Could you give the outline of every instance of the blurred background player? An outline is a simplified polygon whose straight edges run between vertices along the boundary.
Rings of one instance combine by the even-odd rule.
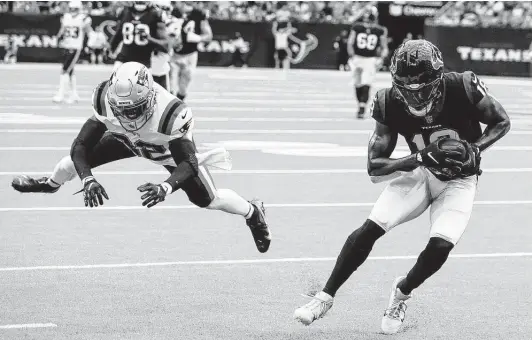
[[[378,25],[378,9],[374,6],[365,9],[362,15],[362,22],[355,22],[352,27],[348,40],[347,48],[350,59],[349,65],[353,73],[355,93],[358,101],[358,113],[357,117],[360,119],[364,118],[366,106],[370,93],[370,88],[374,80],[377,71],[382,65],[383,59],[388,55],[387,34],[387,30],[385,27]]]
[[[156,48],[168,52],[168,44],[166,36],[166,28],[161,17],[160,12],[146,1],[135,1],[132,6],[125,8],[115,34],[112,38],[110,43],[112,55],[116,57],[114,68],[115,71],[122,63],[132,61],[138,62],[148,67],[151,67],[151,59],[152,53]]]
[[[349,56],[347,51],[347,47],[348,37],[349,34],[347,30],[342,30],[339,36],[337,36],[334,42],[333,46],[337,54],[336,65],[336,69],[343,71],[348,69],[348,62]]]
[[[68,5],[69,11],[62,16],[60,29],[57,35],[60,45],[64,50],[64,58],[62,70],[60,77],[59,89],[56,95],[53,99],[54,102],[60,102],[64,101],[66,93],[70,84],[70,95],[67,99],[68,104],[80,100],[76,88],[76,79],[74,73],[74,68],[79,58],[84,45],[85,36],[93,31],[91,26],[92,20],[88,15],[82,12],[82,5],[81,1],[71,1]]]
[[[88,40],[87,44],[88,52],[90,55],[90,60],[92,64],[102,64],[104,55],[109,47],[109,43],[107,37],[103,31],[101,26],[97,26],[94,31],[90,32],[88,36]]]
[[[15,39],[12,35],[8,40],[7,43],[6,48],[6,52],[4,56],[4,63],[9,64],[13,64],[17,62],[18,45],[16,44]]]
[[[173,92],[179,99],[184,100],[188,92],[188,88],[191,82],[193,73],[197,66],[198,60],[198,42],[208,42],[212,40],[213,36],[212,30],[208,21],[208,13],[198,8],[186,8],[184,19],[181,30],[181,44],[174,47],[174,54],[171,59],[171,80]]]
[[[174,25],[176,19],[171,15],[173,8],[171,1],[155,1],[154,5],[160,12],[162,21],[165,25],[166,33],[169,45],[168,51],[163,51],[157,48],[156,47],[152,53],[151,60],[151,70],[154,81],[167,90],[169,90],[170,55],[172,42],[175,40],[176,32],[175,33],[176,28]]]

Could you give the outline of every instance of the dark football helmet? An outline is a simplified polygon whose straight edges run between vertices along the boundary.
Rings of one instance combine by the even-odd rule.
[[[419,39],[421,40],[410,40],[405,42],[396,49],[391,59],[390,68],[393,85],[399,97],[412,115],[420,117],[427,115],[432,111],[438,99],[442,98],[443,88],[443,81],[444,65],[442,55],[439,49],[427,40]]]

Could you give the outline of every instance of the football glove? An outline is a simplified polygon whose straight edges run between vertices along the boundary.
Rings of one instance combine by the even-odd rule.
[[[419,152],[419,156],[418,158],[423,165],[429,168],[444,169],[450,173],[454,173],[457,174],[461,173],[463,164],[453,158],[455,154],[451,152],[443,150],[439,147],[441,142],[445,138],[440,138],[430,144]]]
[[[474,175],[481,175],[482,171],[480,168],[481,156],[479,147],[476,145],[468,142],[462,139],[462,143],[467,151],[467,159],[459,165],[461,169],[460,173],[462,177],[466,177]]]
[[[84,201],[86,207],[88,206],[93,207],[97,207],[104,204],[103,198],[109,199],[107,194],[105,190],[101,184],[99,184],[93,176],[88,176],[81,181],[84,187],[80,192],[83,191]]]
[[[143,199],[142,205],[150,208],[154,206],[159,203],[164,201],[167,194],[167,192],[164,187],[160,184],[158,185],[150,183],[145,183],[147,184],[142,185],[137,188],[140,192],[145,192],[145,194],[141,196],[142,201]]]

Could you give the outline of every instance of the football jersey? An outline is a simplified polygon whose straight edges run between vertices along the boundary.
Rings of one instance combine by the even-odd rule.
[[[92,21],[90,17],[84,14],[80,13],[75,14],[69,13],[65,13],[61,19],[61,23],[63,27],[63,38],[61,42],[61,47],[68,49],[74,49],[78,50],[82,49],[85,37],[85,27],[91,25]]]
[[[118,27],[118,31],[111,44],[113,49],[121,42],[115,40],[121,38],[122,46],[121,50],[116,59],[123,62],[135,61],[148,66],[150,62],[151,55],[155,47],[148,41],[145,34],[152,36],[156,35],[158,23],[162,22],[160,14],[155,8],[149,7],[147,10],[141,13],[137,13],[130,8],[125,8],[122,18]]]
[[[94,116],[101,122],[105,124],[109,132],[117,139],[123,143],[137,155],[160,165],[176,166],[169,149],[169,141],[179,138],[187,138],[192,140],[192,131],[194,124],[193,116],[190,108],[182,101],[174,96],[159,85],[154,82],[154,88],[156,92],[156,104],[153,115],[141,129],[133,132],[125,129],[114,115],[109,105],[107,97],[108,81],[104,81],[97,86],[93,94],[93,102]]]
[[[443,100],[437,104],[438,114],[423,117],[415,117],[410,114],[394,88],[381,89],[375,95],[370,109],[373,118],[393,131],[403,136],[412,153],[416,153],[440,137],[448,137],[459,140],[465,140],[469,142],[476,142],[482,134],[480,122],[480,113],[476,106],[488,93],[485,84],[473,73],[468,71],[464,73],[444,73],[443,80]],[[430,169],[437,175],[436,170]]]
[[[354,49],[355,55],[359,56],[368,57],[377,57],[380,45],[381,37],[387,35],[387,29],[380,25],[357,22],[352,26],[352,30],[355,34]]]
[[[180,50],[176,51],[176,53],[183,55],[189,54],[198,51],[198,42],[191,42],[187,41],[187,33],[192,32],[196,34],[201,35],[202,34],[201,27],[201,22],[207,19],[207,15],[203,12],[196,10],[192,10],[197,12],[191,14],[188,18],[183,21],[181,32],[182,46]]]

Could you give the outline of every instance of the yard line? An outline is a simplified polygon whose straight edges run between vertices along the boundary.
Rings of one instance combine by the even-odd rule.
[[[88,211],[92,212],[99,211],[128,210],[145,210],[149,208],[141,206],[101,206],[94,209],[82,206],[62,207],[53,207],[46,206],[42,207],[8,207],[0,208],[0,212],[26,212],[39,211],[43,212],[60,211]],[[345,203],[282,203],[264,204],[268,208],[334,208],[357,207],[371,207],[375,204],[371,202],[365,203],[351,203],[347,202]],[[501,200],[499,201],[478,201],[474,202],[475,205],[490,206],[517,205],[528,205],[532,204],[532,200],[509,200],[505,201]],[[155,210],[176,210],[201,209],[194,205],[159,205],[148,209]]]
[[[57,325],[52,323],[32,323],[28,324],[18,324],[0,325],[0,329],[17,329],[36,328],[50,328],[57,327]],[[0,270],[2,269],[4,268],[0,268]]]
[[[239,175],[256,174],[266,174],[270,175],[285,174],[367,174],[367,169],[248,169],[239,169],[235,170],[210,170],[210,173],[215,174]],[[133,170],[131,171],[94,171],[93,174],[100,176],[109,176],[138,175],[158,175],[163,174],[167,175],[168,171],[156,170]],[[482,170],[485,173],[527,173],[532,172],[532,168],[487,168]],[[0,176],[16,176],[20,175],[37,176],[43,176],[48,175],[52,172],[51,169],[48,171],[30,171],[26,172],[22,171],[8,171],[0,172]]]
[[[326,134],[339,135],[361,134],[366,135],[373,133],[373,130],[338,130],[334,129],[330,130],[290,129],[195,129],[193,133],[200,134],[292,134],[296,135],[307,134],[317,134],[322,135]],[[51,133],[70,134],[79,133],[79,129],[0,129],[0,133]],[[513,130],[508,133],[510,134],[521,135],[532,135],[532,130]]]
[[[232,260],[210,260],[188,261],[153,262],[141,263],[123,263],[103,264],[81,265],[57,265],[37,266],[15,267],[0,267],[0,272],[60,270],[92,269],[131,268],[154,267],[183,266],[198,266],[231,265],[264,264],[287,263],[310,262],[325,262],[336,261],[337,257],[307,257],[305,258],[284,258],[262,259]],[[463,259],[480,259],[499,258],[532,257],[532,252],[514,252],[512,253],[484,253],[462,254],[450,254],[448,258]],[[420,255],[400,255],[398,256],[369,256],[368,260],[384,261],[397,260],[416,260]]]

